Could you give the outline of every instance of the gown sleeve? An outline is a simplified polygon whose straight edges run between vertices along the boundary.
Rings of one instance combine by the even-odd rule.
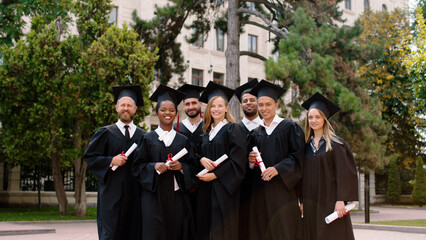
[[[113,156],[105,156],[107,151],[106,147],[108,146],[108,129],[104,127],[98,130],[94,135],[91,140],[88,146],[86,151],[83,156],[84,161],[86,161],[88,165],[89,169],[91,169],[95,176],[96,176],[105,183],[107,175],[110,170],[110,166]]]
[[[229,149],[228,160],[222,163],[224,165],[217,168],[213,171],[217,177],[219,182],[222,184],[229,193],[233,193],[239,188],[240,184],[244,178],[245,174],[245,166],[247,159],[247,137],[245,131],[239,125],[235,124],[231,124],[227,130],[227,139],[226,140],[229,145]]]
[[[187,139],[185,148],[188,150],[188,156],[187,156],[185,161],[181,162],[183,173],[183,177],[186,191],[189,191],[196,186],[198,179],[195,177],[197,169],[196,161],[197,158],[195,154],[194,149],[190,141],[188,140]]]
[[[337,193],[336,196],[338,201],[354,201],[358,200],[358,191],[357,170],[352,152],[349,146],[345,141],[341,139],[344,144],[334,143],[332,147],[333,155],[333,160],[335,165],[336,189]]]
[[[149,155],[148,151],[150,148],[149,138],[144,138],[142,142],[141,147],[137,149],[136,156],[131,168],[132,174],[137,177],[138,181],[142,188],[155,193],[156,187],[155,178],[157,174],[154,167],[158,160],[152,161],[154,162],[149,162]]]
[[[303,171],[303,166],[302,166],[304,155],[304,133],[300,126],[296,123],[292,123],[289,127],[288,140],[288,154],[276,164],[274,166],[278,172],[287,189],[291,189],[295,188],[296,184],[302,179]]]

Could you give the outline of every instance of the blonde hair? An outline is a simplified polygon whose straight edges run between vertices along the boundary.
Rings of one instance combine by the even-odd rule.
[[[214,121],[211,115],[211,110],[212,102],[217,99],[220,98],[221,98],[224,100],[226,108],[227,106],[228,108],[228,101],[222,97],[220,96],[215,96],[211,98],[206,107],[206,109],[203,118],[204,123],[203,128],[203,129],[206,134],[209,130],[210,132],[211,127],[214,122]],[[234,123],[236,122],[230,111],[227,111],[225,114],[225,118],[228,122],[232,122]]]
[[[335,143],[343,144],[341,140],[339,140],[339,139],[335,133],[334,130],[323,112],[318,109],[316,109],[324,120],[323,131],[324,138],[326,142],[326,152],[332,150],[332,142],[337,142]],[[305,126],[305,143],[309,142],[312,136],[314,136],[314,132],[312,128],[310,128],[309,124],[308,115],[310,110],[308,110],[306,115]]]

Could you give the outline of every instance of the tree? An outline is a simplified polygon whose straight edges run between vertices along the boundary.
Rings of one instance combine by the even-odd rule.
[[[215,7],[213,1],[195,0],[169,0],[167,4],[163,6],[155,6],[155,17],[149,20],[144,20],[137,16],[136,10],[131,15],[135,24],[131,25],[135,32],[138,33],[140,41],[153,51],[158,47],[159,58],[155,67],[160,83],[167,84],[171,78],[173,74],[177,74],[182,81],[182,75],[185,70],[184,61],[180,48],[181,44],[177,42],[177,38],[184,27],[195,29],[194,36],[187,41],[194,42],[202,35],[210,30],[210,22],[208,10]],[[189,26],[185,26],[185,21],[191,17],[195,18]]]
[[[14,48],[3,47],[4,61],[1,67],[1,88],[3,98],[0,108],[0,118],[3,126],[2,139],[2,144],[10,161],[15,164],[30,161],[38,157],[42,160],[47,158],[51,160],[53,177],[61,215],[68,212],[68,205],[62,181],[61,168],[61,154],[65,162],[66,153],[69,148],[66,144],[66,133],[61,127],[61,121],[65,119],[66,101],[60,94],[67,91],[66,78],[66,67],[63,63],[66,56],[66,50],[68,42],[60,42],[60,32],[56,29],[58,23],[52,23],[39,32],[33,31],[26,35],[26,40],[19,40]],[[28,143],[32,148],[25,148]],[[33,149],[38,149],[32,154]],[[32,21],[37,21],[37,17]]]
[[[423,63],[426,58],[426,26],[424,17],[421,11],[425,11],[424,4],[422,8],[417,8],[416,13],[416,18],[417,24],[415,27],[415,32],[417,33],[417,37],[407,36],[407,40],[404,46],[406,51],[410,51],[411,53],[404,62],[406,67],[407,67],[413,78],[412,80],[414,91],[414,96],[417,102],[418,102],[417,107],[420,110],[424,110],[426,107],[426,78],[425,71],[426,73],[426,68]],[[425,122],[423,117],[423,121],[421,127],[425,128]],[[415,47],[410,47],[411,42]]]
[[[413,202],[421,207],[421,206],[426,204],[426,176],[425,171],[424,164],[421,157],[417,158],[416,166],[415,179],[414,187],[411,197],[412,195]]]
[[[401,188],[397,162],[394,160],[390,162],[388,180],[388,182],[386,194],[386,199],[391,203],[395,203],[399,202],[401,194]]]
[[[301,118],[302,107],[298,104],[317,91],[322,92],[343,109],[330,120],[338,135],[346,139],[354,152],[356,161],[360,170],[367,170],[382,167],[391,159],[386,155],[382,145],[386,139],[386,135],[389,130],[389,125],[381,119],[380,112],[381,106],[376,98],[371,97],[365,87],[366,82],[355,74],[355,60],[363,60],[361,56],[365,49],[353,43],[362,31],[358,23],[353,27],[344,26],[340,27],[330,24],[318,25],[318,21],[308,16],[303,9],[298,8],[291,19],[292,25],[288,27],[287,38],[280,41],[279,48],[279,56],[276,62],[272,57],[265,64],[267,78],[280,84],[286,88],[291,87],[297,95],[292,100],[283,110],[283,114],[288,117],[292,116],[296,118]]]
[[[411,191],[411,187],[408,183],[412,176],[416,157],[420,154],[424,145],[420,132],[425,125],[424,120],[421,116],[421,108],[417,99],[414,86],[418,78],[417,74],[410,73],[405,63],[407,59],[411,56],[411,50],[407,46],[412,43],[411,37],[412,35],[407,13],[401,10],[397,9],[390,13],[385,11],[375,12],[366,11],[360,18],[362,26],[364,30],[359,39],[359,43],[364,46],[368,46],[374,44],[380,53],[380,57],[361,65],[358,72],[362,78],[366,79],[369,83],[366,87],[371,90],[371,95],[378,98],[382,106],[381,113],[383,119],[391,124],[391,130],[385,145],[387,154],[394,155],[398,158],[398,164],[400,167],[401,181],[404,192]]]
[[[58,18],[56,22],[45,27],[34,24],[44,22],[38,16],[32,19],[33,25],[38,27],[28,34],[13,47],[3,47],[4,61],[0,69],[0,85],[2,100],[0,104],[0,118],[4,128],[1,139],[9,162],[19,164],[30,161],[32,156],[49,157],[52,162],[52,170],[61,214],[67,212],[68,206],[60,173],[62,166],[75,166],[76,207],[75,214],[85,216],[86,208],[84,189],[84,182],[86,167],[81,157],[93,133],[98,128],[116,120],[111,89],[112,85],[141,84],[146,102],[148,98],[149,84],[152,80],[153,67],[157,59],[156,52],[150,52],[137,40],[137,35],[126,26],[121,29],[114,26],[108,30],[107,16],[111,8],[110,0],[98,1],[76,1],[75,13],[80,36],[72,35],[65,31],[67,25]],[[149,106],[144,106],[138,111],[143,116],[147,115]],[[136,124],[139,118],[135,118]]]

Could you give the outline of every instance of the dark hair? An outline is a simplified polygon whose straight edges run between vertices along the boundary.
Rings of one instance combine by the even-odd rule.
[[[155,112],[158,113],[160,107],[162,102],[165,101],[169,101],[173,103],[177,114],[178,110],[176,105],[173,101],[165,99],[166,100],[160,100],[162,101],[158,102],[155,108]]]

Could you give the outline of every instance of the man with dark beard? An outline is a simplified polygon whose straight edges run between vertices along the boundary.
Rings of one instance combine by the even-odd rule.
[[[133,118],[136,112],[138,106],[143,106],[143,101],[140,86],[121,86],[112,88],[116,104],[115,108],[119,118],[115,124],[102,127],[93,136],[83,157],[87,163],[90,170],[97,176],[98,180],[97,217],[98,233],[99,239],[103,240],[124,239],[141,239],[141,211],[140,192],[136,178],[131,173],[131,166],[134,159],[134,153],[127,156],[123,154],[135,143],[140,147],[145,132],[133,123]]]
[[[261,121],[258,114],[258,110],[257,97],[249,93],[252,89],[258,82],[258,79],[254,79],[235,89],[235,94],[239,100],[241,104],[241,108],[244,114],[244,118],[238,124],[244,128],[248,137],[252,130],[256,128],[260,125]],[[240,220],[239,229],[239,239],[244,240],[248,239],[248,228],[249,208],[250,186],[249,175],[252,171],[249,171],[249,164],[247,160],[246,169],[246,175],[244,180],[240,186],[240,205],[239,222]],[[247,149],[247,152],[251,152],[251,149]]]
[[[194,148],[196,155],[200,154],[201,148],[201,142],[203,131],[203,123],[200,115],[201,111],[201,104],[199,101],[200,94],[204,89],[204,87],[197,86],[195,85],[185,84],[176,90],[180,91],[186,94],[183,100],[183,108],[185,112],[188,117],[176,125],[175,126],[176,131],[186,136],[190,141]]]
[[[239,125],[243,126],[246,131],[247,135],[254,129],[260,125],[261,121],[258,114],[257,97],[250,94],[251,89],[258,83],[258,79],[254,79],[249,81],[245,84],[235,89],[235,93],[241,104],[241,109],[243,110],[244,116],[242,120]]]

